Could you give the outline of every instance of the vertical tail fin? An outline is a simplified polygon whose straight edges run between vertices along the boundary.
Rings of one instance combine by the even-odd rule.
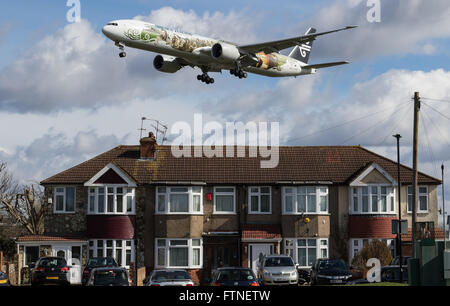
[[[296,59],[306,64],[308,63],[309,58],[311,51],[313,43],[313,41],[307,41],[309,42],[299,45],[295,46],[294,48],[289,55],[289,57]],[[316,29],[311,27],[312,28],[309,28],[305,34],[306,35],[312,34],[316,33]]]

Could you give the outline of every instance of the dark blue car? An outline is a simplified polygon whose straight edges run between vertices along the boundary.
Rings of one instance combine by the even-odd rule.
[[[248,268],[234,267],[227,267],[225,268],[220,268],[214,271],[213,274],[212,283],[211,281],[212,286],[259,286],[258,282],[255,275],[252,270]]]

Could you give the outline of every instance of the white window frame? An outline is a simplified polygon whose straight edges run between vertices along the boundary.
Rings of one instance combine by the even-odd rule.
[[[116,262],[120,262],[116,257],[116,251],[118,247],[122,250],[121,267],[129,269],[130,266],[126,264],[126,257],[127,251],[131,251],[130,258],[130,263],[135,261],[135,255],[134,240],[120,239],[90,239],[88,242],[88,258],[91,259],[90,252],[92,249],[93,253],[93,257],[106,257],[107,252],[107,240],[112,241],[112,247],[108,248],[108,249],[112,249],[112,254],[116,261]],[[98,241],[103,241],[103,247],[101,248],[102,254],[99,254]],[[121,246],[117,246],[117,241],[121,241]],[[131,242],[129,246],[127,246],[127,242]],[[91,242],[94,244],[91,246]]]
[[[272,194],[271,187],[269,186],[251,186],[249,187],[248,188],[248,214],[272,214]],[[261,196],[263,195],[268,195],[269,197],[269,211],[267,212],[262,212],[261,209]],[[252,204],[251,200],[252,196],[257,196],[258,198],[258,209],[257,211],[253,211],[251,205]],[[261,189],[263,188],[267,188],[269,189],[269,193],[262,193]],[[258,191],[253,193],[252,189],[258,189]]]
[[[396,194],[396,189],[393,185],[389,184],[369,184],[363,185],[353,186],[349,187],[349,210],[350,214],[367,215],[394,215],[397,213],[396,210],[397,203]],[[362,193],[364,187],[368,188],[367,198],[368,196],[368,211],[363,213],[363,208]],[[382,211],[381,207],[382,187],[387,188],[386,197],[386,211]],[[376,196],[372,192],[372,187],[377,187],[377,194],[376,192],[378,209],[375,213],[373,210],[372,196]],[[356,196],[358,203],[358,209],[359,210],[355,211],[355,204],[354,200]],[[358,191],[355,195],[354,190]],[[390,202],[393,201],[393,204]]]
[[[53,190],[53,212],[56,214],[75,214],[76,212],[77,204],[76,206],[77,194],[77,190],[76,186],[55,186]],[[73,188],[74,190],[74,210],[72,211],[67,211],[66,192],[66,188]],[[57,196],[63,196],[63,210],[57,210],[56,207],[57,203],[56,200]],[[61,192],[56,191],[60,188],[61,188],[65,191]]]
[[[168,214],[173,215],[203,215],[203,186],[157,186],[155,194],[155,214],[162,215]],[[188,212],[170,212],[170,194],[188,194]],[[200,211],[194,211],[194,196],[200,196]],[[159,196],[164,196],[165,198],[164,207],[164,211],[158,211],[159,205]],[[188,192],[178,192],[176,191],[172,192],[170,188],[187,188]],[[196,188],[200,188],[200,192],[194,192],[193,189]],[[161,188],[165,188],[165,192],[160,192]]]
[[[374,240],[378,240],[385,241],[390,249],[391,250],[391,254],[396,254],[396,245],[395,238],[352,238],[351,237],[349,247],[350,245],[349,263],[351,263],[356,254],[364,247],[364,241],[368,241],[366,242],[369,243]],[[393,258],[395,257],[394,255]]]
[[[135,196],[135,188],[127,185],[121,184],[106,184],[104,185],[99,185],[87,187],[88,189],[88,201],[87,214],[90,215],[135,215],[136,211]],[[104,188],[104,194],[103,192],[104,202],[104,212],[99,212],[98,210],[99,188]],[[123,188],[122,199],[122,212],[117,212],[117,188]],[[113,197],[114,201],[113,206],[113,212],[108,212],[108,188],[113,188]],[[127,198],[131,195],[132,202],[131,208],[132,208],[131,212],[127,212]],[[91,196],[95,196],[93,204],[91,201]],[[91,212],[91,207],[93,207],[95,211]],[[94,190],[94,192],[91,191]]]
[[[233,186],[216,186],[214,187],[213,206],[213,214],[220,215],[231,215],[236,214],[236,188]],[[225,212],[227,211],[217,211],[216,208],[216,196],[219,195],[232,195],[233,197],[233,211]],[[232,188],[233,190],[233,192],[227,192],[217,191],[218,188]]]
[[[299,215],[303,214],[312,215],[329,215],[329,186],[283,186],[282,189],[282,215]],[[299,212],[298,210],[297,195],[298,197],[297,189],[298,187],[315,188],[316,204],[316,212],[310,212],[306,211],[304,212]],[[286,196],[290,195],[292,198],[293,211],[291,212],[286,211]],[[322,196],[326,196],[326,211],[320,211],[320,199]],[[287,193],[285,189],[290,188],[292,189],[292,193]],[[326,192],[322,192],[321,189],[326,189]],[[308,208],[308,204],[306,202],[306,209]]]
[[[199,269],[203,268],[203,239],[201,238],[155,238],[155,268],[177,268],[184,269]],[[169,262],[170,256],[170,248],[188,248],[188,266],[170,266]],[[194,256],[193,258],[194,249],[200,250],[200,256],[199,260],[200,264],[195,266],[193,263]],[[158,261],[158,252],[161,248],[164,252],[164,264],[160,265]],[[172,241],[179,241],[179,240],[188,242],[186,245],[178,246],[171,246],[170,243]],[[198,247],[193,245],[193,240],[197,240],[201,243]],[[159,246],[158,243],[160,241],[165,241],[165,246]]]
[[[429,211],[429,189],[427,185],[418,185],[418,202],[417,213],[428,213]],[[410,185],[406,187],[407,189],[407,212],[408,214],[412,214],[412,208],[410,211],[409,206],[409,196],[410,198],[410,195],[412,200],[413,192],[413,187],[414,186]],[[420,207],[420,198],[422,197],[426,197],[427,209],[425,210],[421,210]],[[426,188],[426,193],[422,193],[420,192],[420,188]],[[411,209],[413,204],[414,206],[414,203],[411,203]],[[411,188],[411,192],[410,194],[410,190]]]
[[[316,259],[321,259],[321,251],[326,248],[327,252],[327,259],[329,256],[329,238],[302,237],[295,238],[287,238],[283,239],[283,246],[284,254],[290,255],[295,263],[298,264],[298,248],[306,248],[306,264],[309,261],[308,256],[308,249],[316,248]],[[316,246],[312,247],[308,247],[308,240],[316,240]],[[298,240],[306,240],[306,246],[298,246]],[[326,241],[326,246],[321,246],[321,241]],[[305,268],[311,268],[311,266],[300,266],[298,267]],[[289,246],[287,245],[288,241],[289,242],[293,243]]]

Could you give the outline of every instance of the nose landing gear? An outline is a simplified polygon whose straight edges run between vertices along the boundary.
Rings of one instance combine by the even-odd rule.
[[[201,81],[207,84],[213,84],[215,80],[214,79],[214,78],[209,77],[207,73],[203,73],[202,75],[197,75],[197,80]]]
[[[124,46],[118,42],[115,43],[115,45],[122,51],[119,53],[119,57],[121,58],[125,58],[126,56],[126,52],[124,50]]]
[[[230,74],[231,74],[235,76],[241,78],[239,79],[246,78],[247,78],[248,74],[241,69],[232,69],[230,70]]]

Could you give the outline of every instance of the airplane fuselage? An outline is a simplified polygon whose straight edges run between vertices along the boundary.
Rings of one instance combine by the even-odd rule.
[[[183,59],[193,65],[212,72],[219,72],[236,68],[234,63],[225,63],[214,59],[211,55],[211,49],[215,44],[223,41],[202,36],[178,31],[146,22],[135,20],[117,20],[109,23],[103,29],[103,33],[110,39],[118,44],[133,48],[149,51]],[[250,65],[243,65],[242,70],[257,74],[272,77],[279,77],[296,76],[315,73],[317,70],[310,68],[302,68],[305,64],[300,61],[276,52],[267,54],[264,52],[255,53],[256,61]],[[226,41],[225,43],[237,46],[234,44]]]

